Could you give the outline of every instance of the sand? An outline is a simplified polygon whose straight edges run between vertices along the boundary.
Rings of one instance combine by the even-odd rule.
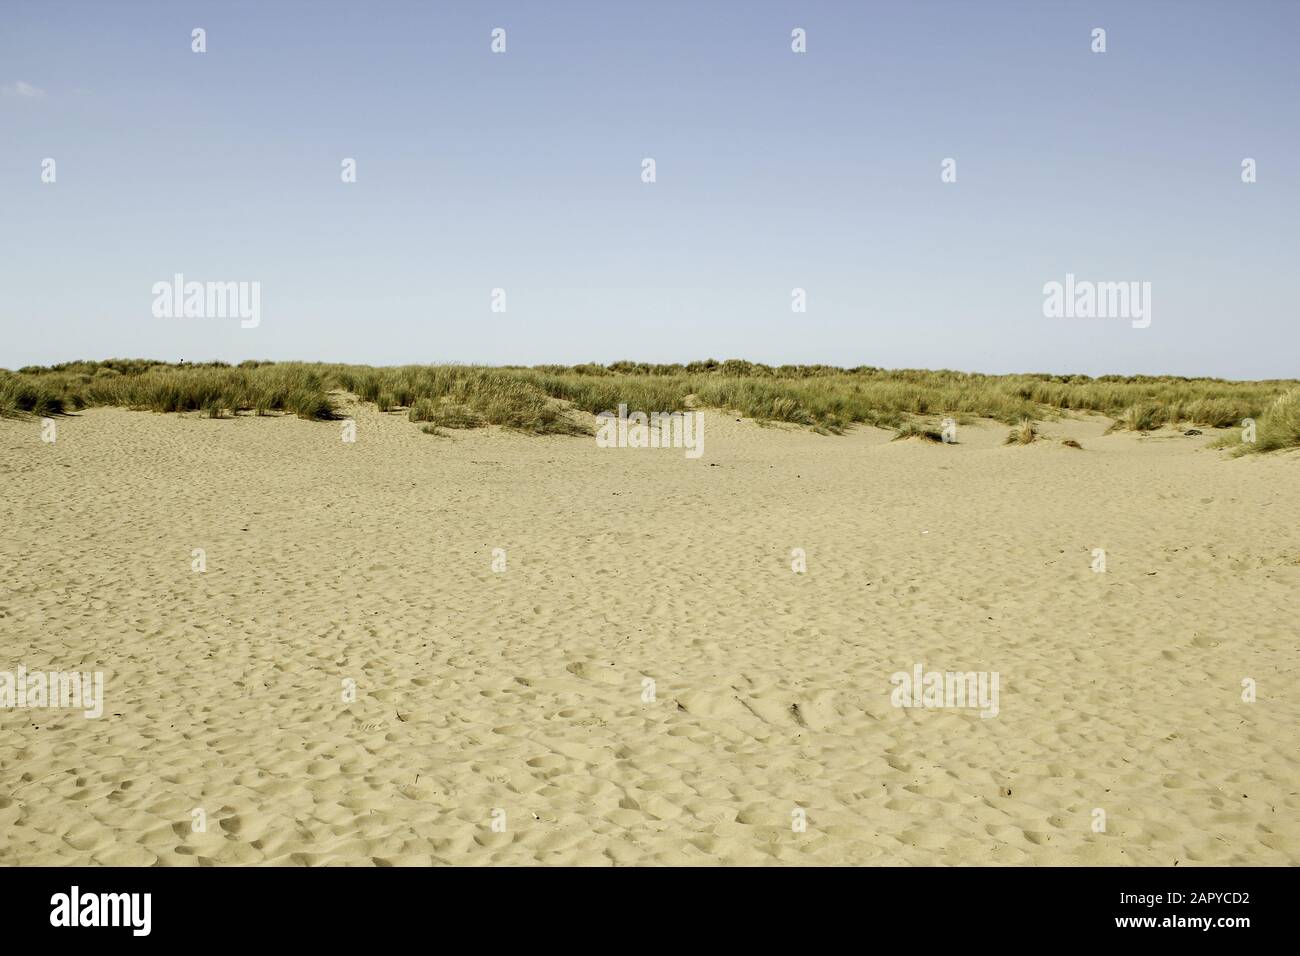
[[[0,709],[0,864],[1069,864],[1300,864],[1300,658],[1295,603],[1300,586],[1300,454],[1225,459],[1204,436],[1105,434],[1102,418],[1047,422],[1040,443],[1004,448],[1005,425],[972,423],[951,446],[899,441],[868,427],[837,438],[707,412],[704,455],[689,461],[680,450],[598,449],[592,439],[523,436],[492,430],[426,436],[403,417],[351,405],[358,439],[344,444],[339,425],[284,417],[217,420],[99,408],[59,420],[56,443],[41,442],[39,421],[0,421],[0,669],[103,671],[105,713],[25,708]],[[892,705],[892,673],[935,670],[998,672],[999,713]],[[792,572],[793,548],[806,550],[807,573]],[[1257,700],[1243,702],[1243,678],[1257,681]],[[1106,572],[1093,572],[1094,548],[1106,549]],[[191,570],[195,548],[206,551],[206,572]]]

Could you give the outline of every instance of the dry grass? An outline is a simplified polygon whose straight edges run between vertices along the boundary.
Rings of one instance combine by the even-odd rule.
[[[943,443],[942,433],[938,431],[913,423],[909,423],[900,427],[892,440],[916,439],[936,443]]]
[[[1013,427],[1004,440],[1004,444],[1013,444],[1026,445],[1035,441],[1037,437],[1037,430],[1032,420],[1028,418],[1023,418]]]
[[[1243,440],[1244,427],[1212,443],[1216,447],[1232,447],[1235,455],[1262,453],[1300,447],[1300,388],[1293,388],[1278,397],[1266,410],[1255,424],[1255,441],[1249,442]]]
[[[1108,431],[1123,430],[1145,432],[1153,430],[1161,426],[1167,420],[1167,410],[1156,402],[1143,402],[1126,407],[1112,423]]]
[[[1011,425],[1070,412],[1095,412],[1116,418],[1115,428],[1143,431],[1181,422],[1217,427],[1237,425],[1245,417],[1261,418],[1296,381],[1232,382],[1218,379],[1140,376],[983,375],[944,370],[887,370],[873,367],[767,366],[735,360],[669,365],[630,363],[495,368],[451,365],[386,367],[250,362],[234,367],[221,363],[175,366],[149,360],[108,360],[0,372],[0,416],[54,415],[94,405],[113,405],[158,411],[193,411],[219,415],[289,413],[320,420],[334,415],[329,389],[343,389],[386,410],[407,409],[410,419],[437,427],[464,428],[490,424],[532,433],[587,434],[590,427],[570,414],[570,409],[593,413],[615,409],[622,402],[632,410],[669,412],[698,407],[726,408],[761,422],[785,422],[833,434],[859,423],[900,430],[920,417],[989,418]],[[1287,447],[1287,411],[1273,413],[1266,448]],[[918,425],[908,435],[926,432]]]
[[[320,367],[300,364],[246,363],[237,368],[220,363],[174,366],[139,360],[112,360],[102,363],[77,362],[46,369],[27,368],[15,373],[0,371],[0,416],[52,414],[94,406],[117,406],[161,412],[201,412],[214,418],[246,411],[264,415],[274,410],[312,419],[329,419],[333,413]]]

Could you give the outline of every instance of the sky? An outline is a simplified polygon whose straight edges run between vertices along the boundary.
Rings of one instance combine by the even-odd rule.
[[[823,2],[336,2],[4,2],[0,7],[0,368],[122,356],[191,361],[261,359],[397,364],[443,362],[521,364],[718,359],[1005,372],[1210,375],[1229,378],[1299,377],[1300,3],[1042,0]],[[1086,281],[1150,283],[1150,322],[1044,315],[1045,283]],[[226,315],[158,316],[154,286],[179,274],[190,281],[259,283],[257,326]],[[194,28],[206,31],[206,53],[192,52]],[[505,53],[491,51],[493,29],[505,30]],[[806,31],[806,53],[791,50],[794,29]],[[1243,159],[1255,159],[1256,182],[1243,182]],[[356,182],[343,182],[344,159],[356,160]],[[805,290],[806,311],[793,311],[792,289]],[[1106,52],[1093,52],[1095,28],[1105,29]],[[943,182],[944,160],[955,159],[956,182]],[[643,182],[643,159],[654,159],[655,182]],[[504,289],[505,312],[493,311],[493,289]]]

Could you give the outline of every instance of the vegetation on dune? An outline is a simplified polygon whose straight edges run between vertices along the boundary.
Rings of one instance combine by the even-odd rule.
[[[41,416],[62,414],[65,410],[64,399],[58,391],[45,387],[40,383],[31,382],[22,377],[9,374],[0,374],[0,417],[19,417],[27,414]]]
[[[769,366],[735,360],[666,365],[625,362],[603,365],[500,367],[442,365],[389,367],[259,362],[172,365],[150,360],[109,360],[0,371],[0,416],[53,415],[101,404],[159,411],[189,411],[214,416],[283,413],[324,420],[335,415],[329,390],[342,389],[386,411],[401,410],[429,431],[496,425],[530,433],[588,434],[591,428],[570,410],[594,413],[616,410],[621,403],[631,410],[671,412],[697,408],[724,408],[763,422],[783,422],[836,434],[857,423],[900,430],[919,417],[989,418],[1011,425],[1070,412],[1093,412],[1115,418],[1114,429],[1144,431],[1179,422],[1211,427],[1238,426],[1245,417],[1259,418],[1260,439],[1255,451],[1295,445],[1297,381],[1234,382],[1218,379],[1145,376],[985,375],[943,370],[887,370],[873,367]]]
[[[1253,452],[1265,452],[1288,448],[1300,447],[1300,388],[1293,388],[1278,397],[1268,408],[1257,425],[1257,441],[1250,447]]]
[[[1043,374],[994,376],[939,370],[887,370],[871,367],[843,369],[826,366],[766,366],[740,361],[708,361],[680,365],[656,365],[626,362],[603,365],[508,367],[413,366],[396,368],[330,367],[336,382],[366,401],[377,401],[382,393],[393,395],[397,407],[411,407],[418,398],[444,398],[491,421],[480,408],[484,395],[504,395],[508,405],[527,400],[538,410],[554,406],[534,403],[537,398],[557,399],[590,414],[615,409],[623,403],[633,410],[679,411],[695,407],[727,408],[760,421],[787,422],[837,434],[854,423],[898,429],[915,416],[987,417],[1010,424],[1070,410],[1120,416],[1131,407],[1152,407],[1158,411],[1150,425],[1180,421],[1216,427],[1230,425],[1263,408],[1293,382],[1228,382],[1224,380],[1142,376],[1056,376]],[[547,417],[536,430],[551,430],[557,420]],[[523,416],[523,427],[531,430],[531,414]]]
[[[1108,431],[1124,430],[1131,431],[1148,431],[1159,427],[1166,421],[1165,408],[1157,402],[1143,402],[1131,405],[1124,409],[1112,423]]]
[[[466,366],[407,366],[378,369],[358,366],[327,366],[327,375],[338,387],[355,394],[363,401],[375,402],[383,411],[407,407],[409,420],[447,428],[472,428],[490,424],[538,434],[588,434],[589,430],[565,413],[565,409],[534,381],[515,370]]]
[[[1211,443],[1212,447],[1230,447],[1234,455],[1262,453],[1300,447],[1300,388],[1292,388],[1279,396],[1272,402],[1255,424],[1255,438],[1253,442],[1243,440],[1243,429],[1235,430]]]
[[[0,417],[27,413],[41,415],[96,406],[116,406],[162,412],[199,411],[212,418],[248,411],[263,415],[273,411],[289,413],[308,419],[328,419],[334,414],[321,368],[297,363],[247,363],[235,368],[218,362],[201,365],[171,365],[141,360],[111,360],[103,363],[77,362],[45,369],[23,368],[18,373],[0,372]]]
[[[1038,436],[1033,420],[1024,417],[1012,428],[1004,440],[1004,444],[1013,444],[1026,445],[1035,441]]]
[[[941,432],[910,422],[898,429],[892,440],[918,439],[926,442],[943,443],[943,437]]]
[[[1210,427],[1223,428],[1239,425],[1242,419],[1255,415],[1269,400],[1250,395],[1220,395],[1192,398],[1179,395],[1172,395],[1162,400],[1152,399],[1136,402],[1121,410],[1109,430],[1150,431],[1165,425],[1188,423]]]

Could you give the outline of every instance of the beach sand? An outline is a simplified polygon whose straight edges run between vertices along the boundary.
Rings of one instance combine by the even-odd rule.
[[[1175,431],[1105,435],[1101,417],[1046,422],[1036,444],[1003,447],[1004,424],[963,425],[953,446],[900,440],[872,427],[832,437],[706,412],[705,453],[696,461],[673,449],[599,449],[592,438],[530,437],[488,429],[430,437],[400,415],[350,404],[357,441],[342,443],[340,423],[247,417],[223,420],[98,408],[58,420],[57,442],[42,443],[39,421],[0,421],[0,670],[103,671],[105,710],[0,709],[0,863],[141,865],[304,864],[1300,864],[1300,639],[1300,454],[1231,458]],[[998,672],[999,709],[894,707],[891,674],[924,670]],[[807,573],[792,572],[794,548],[805,549]],[[1242,701],[1244,678],[1257,681],[1257,700]],[[1105,548],[1106,572],[1095,573],[1093,548]]]

